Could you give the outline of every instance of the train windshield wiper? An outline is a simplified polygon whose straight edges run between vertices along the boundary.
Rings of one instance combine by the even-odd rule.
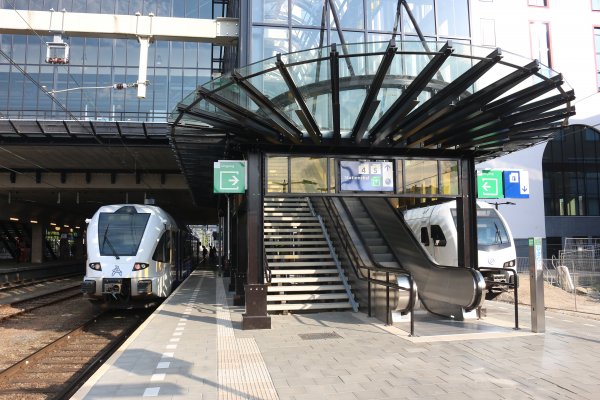
[[[104,247],[104,243],[108,244],[113,253],[113,254],[116,259],[118,259],[120,258],[107,236],[108,231],[110,224],[108,224],[105,231],[103,241],[102,247]]]
[[[498,226],[496,222],[494,222],[494,224],[496,231],[495,238],[495,242],[498,243],[503,244],[501,234]]]

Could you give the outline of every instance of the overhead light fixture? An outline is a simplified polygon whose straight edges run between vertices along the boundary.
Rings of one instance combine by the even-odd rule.
[[[53,222],[51,222],[50,225],[52,226],[56,226],[57,224]]]
[[[80,229],[80,226],[75,226],[76,229]]]
[[[11,220],[9,221],[17,221],[18,223],[19,219],[20,218],[13,217],[8,218]]]
[[[67,225],[62,225],[66,228],[69,228],[71,226]]]
[[[39,223],[38,222],[37,220],[30,220],[30,223],[35,224]]]

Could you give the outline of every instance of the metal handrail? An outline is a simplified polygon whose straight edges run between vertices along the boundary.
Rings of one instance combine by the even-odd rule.
[[[410,297],[409,306],[411,321],[411,331],[410,335],[414,337],[414,307],[416,299],[416,292],[414,280],[410,272],[384,266],[373,260],[372,255],[367,249],[372,265],[368,265],[364,263],[359,255],[347,229],[341,221],[341,218],[335,207],[331,203],[333,199],[327,198],[322,198],[323,203],[328,214],[340,239],[341,244],[349,259],[349,263],[358,279],[365,281],[369,284],[368,295],[369,295],[368,304],[368,313],[371,317],[371,296],[370,284],[380,285],[388,288],[406,291],[410,290]],[[389,282],[389,273],[393,273],[406,276],[409,282],[409,289],[396,283]],[[386,272],[386,280],[375,279],[371,277],[371,272]],[[390,313],[389,302],[388,300],[386,314],[389,319]],[[361,269],[367,270],[367,276],[365,276]]]
[[[358,305],[351,290],[346,276],[340,262],[338,258],[332,242],[329,236],[328,231],[325,225],[321,216],[316,213],[312,205],[311,199],[307,197],[306,199],[310,209],[311,214],[317,218],[321,227],[323,233],[326,240],[332,257],[336,265],[337,270],[345,290],[348,296],[351,305],[354,312],[358,312]]]
[[[505,286],[513,289],[514,293],[514,299],[515,321],[515,330],[519,330],[518,309],[518,283],[519,279],[516,267],[514,268],[492,267],[481,267],[477,268],[480,271],[488,271],[509,272],[513,277],[513,283],[507,282],[498,282],[485,280],[486,284],[492,283],[496,286]]]
[[[270,284],[271,282],[272,277],[272,273],[270,268],[268,264],[267,256],[265,247],[263,244],[263,269],[264,279],[265,283]]]

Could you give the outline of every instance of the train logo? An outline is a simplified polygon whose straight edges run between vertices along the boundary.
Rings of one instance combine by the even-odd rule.
[[[117,274],[120,276],[122,276],[122,272],[117,264],[116,266],[115,264],[115,267],[112,271],[112,276],[115,276]]]

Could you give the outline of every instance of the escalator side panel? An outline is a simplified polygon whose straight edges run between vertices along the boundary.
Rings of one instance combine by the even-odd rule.
[[[443,266],[436,263],[416,239],[400,213],[396,212],[389,204],[387,200],[382,198],[365,198],[363,202],[381,233],[385,237],[397,259],[401,262],[403,267],[412,274],[419,288],[419,296],[425,305],[433,312],[447,315],[447,312],[437,312],[431,309],[434,303],[445,303],[462,307],[469,311],[480,305],[483,300],[483,292],[485,288],[485,283],[481,274],[476,270],[450,266]]]

